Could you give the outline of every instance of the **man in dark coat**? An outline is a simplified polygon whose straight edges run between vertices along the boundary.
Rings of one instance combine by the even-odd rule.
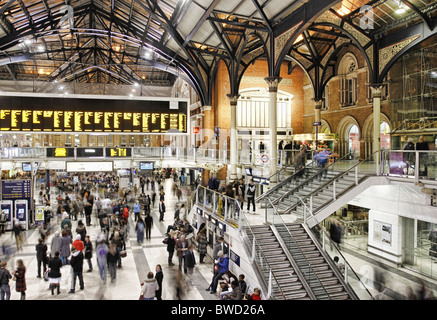
[[[83,263],[84,257],[82,251],[77,250],[74,246],[71,250],[72,252],[72,257],[70,263],[70,264],[72,268],[72,279],[71,288],[69,292],[70,293],[75,293],[76,278],[78,277],[79,279],[80,290],[84,290],[83,271]]]
[[[41,265],[43,265],[43,272],[44,274],[47,269],[47,264],[48,260],[47,255],[47,251],[48,249],[46,244],[44,243],[42,238],[38,238],[38,243],[36,246],[36,252],[38,269],[37,274],[37,278],[41,278]]]
[[[151,231],[153,224],[153,220],[152,216],[148,213],[147,212],[145,219],[146,239],[149,240],[151,239]]]
[[[164,200],[161,200],[159,206],[159,210],[160,216],[159,221],[163,221],[164,219],[164,214],[166,210],[164,202]]]

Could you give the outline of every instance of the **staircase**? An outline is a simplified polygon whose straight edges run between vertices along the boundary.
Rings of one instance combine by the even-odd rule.
[[[332,174],[327,176],[327,178],[321,180],[321,182],[310,182],[309,186],[304,185],[295,191],[291,192],[290,197],[292,200],[287,203],[288,206],[280,213],[289,213],[293,214],[302,220],[305,209],[303,203],[295,196],[299,196],[304,201],[306,205],[314,214],[319,210],[355,186],[368,176],[367,174],[359,174],[355,177],[354,172],[348,172],[344,173],[340,172],[332,172]]]
[[[263,253],[264,257],[267,261],[275,281],[272,282],[272,292],[274,299],[281,300],[292,300],[296,299],[303,300],[310,300],[309,296],[287,256],[272,230],[270,226],[251,226],[252,231],[256,238],[257,242]],[[269,279],[269,272],[268,268],[264,268],[262,272],[264,279]]]
[[[302,225],[297,223],[289,223],[285,224],[304,256],[304,259],[294,259],[299,264],[309,264],[319,283],[322,288],[317,288],[317,286],[313,286],[309,283],[312,288],[315,295],[322,295],[326,294],[331,300],[350,300],[351,298],[339,278],[339,272],[332,269],[337,267],[326,260],[331,258],[318,249],[318,248]]]

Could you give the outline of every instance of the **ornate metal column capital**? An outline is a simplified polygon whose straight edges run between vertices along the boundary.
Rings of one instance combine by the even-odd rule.
[[[267,83],[269,87],[269,92],[277,92],[279,83],[283,79],[280,77],[269,77],[265,78],[265,80]]]
[[[382,94],[382,90],[383,86],[371,86],[372,97],[375,98],[381,98]]]
[[[322,107],[322,102],[324,102],[320,99],[318,100],[314,100],[315,104],[315,109],[321,109]]]
[[[228,94],[227,97],[229,98],[231,106],[236,106],[239,98],[240,96],[239,94],[235,95],[231,94]]]

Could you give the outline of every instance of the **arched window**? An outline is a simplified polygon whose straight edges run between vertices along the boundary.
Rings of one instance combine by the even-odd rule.
[[[338,72],[340,80],[340,102],[341,106],[351,106],[356,104],[357,100],[358,85],[357,76],[358,63],[354,55],[348,52],[342,59],[339,66]]]
[[[240,97],[237,103],[237,127],[254,128],[269,128],[269,92],[264,88],[253,88],[240,91]],[[277,96],[277,128],[291,128],[291,116],[292,118],[291,109],[293,95],[283,92],[279,90]]]
[[[348,136],[349,144],[348,146],[349,152],[354,153],[358,156],[359,156],[360,152],[359,130],[359,129],[355,124],[351,125],[348,131]]]
[[[384,150],[389,150],[390,148],[390,128],[387,122],[381,122],[380,127],[380,139],[381,149]]]

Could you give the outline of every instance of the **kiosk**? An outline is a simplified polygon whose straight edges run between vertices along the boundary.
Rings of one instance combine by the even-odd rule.
[[[14,218],[18,219],[19,223],[24,230],[28,230],[28,204],[27,200],[16,200],[15,203],[15,211]]]
[[[12,200],[4,200],[0,202],[0,204],[1,210],[5,212],[8,216],[8,218],[5,226],[5,230],[12,230],[13,212],[13,204]]]

